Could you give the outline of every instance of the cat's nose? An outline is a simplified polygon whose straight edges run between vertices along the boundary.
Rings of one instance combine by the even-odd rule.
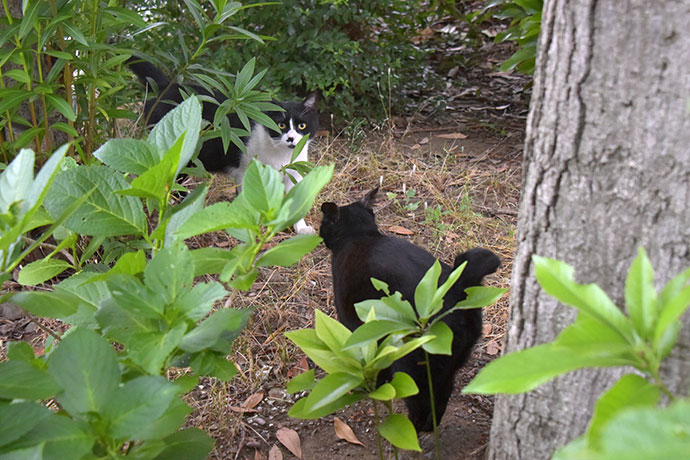
[[[288,137],[287,136],[286,141],[289,144],[293,144],[294,142],[294,138],[292,137]]]

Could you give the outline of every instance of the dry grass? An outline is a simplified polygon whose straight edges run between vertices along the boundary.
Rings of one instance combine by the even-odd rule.
[[[434,137],[435,131],[416,130],[395,138],[390,131],[353,141],[344,133],[335,137],[321,137],[311,146],[312,160],[319,164],[336,163],[334,178],[322,192],[306,221],[318,228],[320,203],[328,200],[342,205],[358,199],[375,186],[382,186],[375,210],[380,227],[387,233],[395,225],[413,233],[405,238],[429,250],[444,262],[451,262],[456,253],[475,246],[487,247],[499,254],[503,262],[501,270],[487,279],[487,284],[508,287],[513,250],[520,176],[519,161],[512,149],[520,139],[500,138],[481,130],[471,135],[472,142],[450,141]],[[238,449],[253,446],[265,451],[275,442],[269,439],[283,419],[290,402],[283,390],[302,355],[300,351],[283,336],[282,332],[313,326],[314,310],[318,308],[334,316],[329,257],[327,249],[322,245],[292,268],[264,268],[249,292],[236,292],[225,302],[225,306],[235,308],[256,308],[251,321],[235,343],[231,358],[237,365],[238,375],[228,383],[207,377],[186,399],[194,410],[186,423],[208,431],[217,441],[212,458],[237,458]],[[478,346],[495,355],[504,334],[508,301],[506,296],[496,305],[485,309],[484,337]],[[262,392],[271,406],[261,413],[262,424],[246,422],[253,415],[234,411],[249,395]],[[234,186],[223,178],[217,177],[209,193],[210,202],[233,198]],[[224,246],[234,244],[222,232],[201,237],[192,242],[193,246]],[[405,194],[414,189],[414,198]]]

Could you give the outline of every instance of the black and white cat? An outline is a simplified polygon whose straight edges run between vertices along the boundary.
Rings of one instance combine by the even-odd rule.
[[[242,139],[246,147],[246,155],[235,145],[231,143],[227,151],[224,150],[221,138],[216,138],[205,141],[201,148],[198,158],[209,172],[229,174],[240,185],[247,167],[253,157],[257,160],[278,170],[290,162],[293,150],[303,136],[310,134],[309,139],[295,161],[308,161],[308,151],[309,145],[319,127],[319,116],[316,106],[318,98],[318,92],[312,92],[301,102],[272,102],[284,109],[284,112],[266,112],[273,119],[282,132],[277,133],[257,123],[252,123],[251,133]],[[151,81],[158,87],[159,97],[146,101],[145,112],[149,124],[155,124],[184,99],[179,90],[193,91],[198,94],[213,97],[219,104],[228,98],[219,93],[212,94],[203,88],[195,85],[181,85],[173,82],[160,70],[151,63],[133,57],[128,60],[127,64],[145,86]],[[212,102],[204,101],[202,107],[202,117],[212,123],[218,106]],[[282,174],[286,193],[294,186],[293,182],[288,175],[299,181],[303,178],[299,173],[288,169],[286,174]],[[302,234],[314,233],[314,229],[302,219],[294,225],[295,232]],[[232,113],[227,115],[231,126],[238,128],[244,127],[236,114]]]
[[[320,232],[325,244],[332,252],[332,269],[335,305],[338,319],[352,331],[362,324],[357,316],[354,305],[364,300],[383,297],[382,292],[375,289],[369,279],[374,277],[387,283],[391,292],[399,291],[404,299],[414,305],[414,289],[435,260],[432,254],[406,240],[382,235],[377,226],[371,204],[379,188],[376,188],[359,201],[340,207],[331,202],[323,203],[321,208],[323,213]],[[482,314],[480,309],[456,310],[442,320],[453,330],[452,355],[430,355],[430,359],[437,421],[440,423],[453,389],[456,371],[466,362],[474,345],[480,336],[482,327]],[[419,349],[395,362],[389,369],[381,374],[382,381],[388,380],[398,371],[407,372],[415,381],[420,393],[405,399],[410,419],[418,431],[433,431],[431,404],[423,351]],[[484,276],[496,271],[500,264],[499,258],[491,251],[481,248],[474,248],[456,256],[453,268],[441,262],[442,272],[438,284],[445,281],[454,268],[467,261],[463,273],[444,298],[442,313],[466,298],[465,288],[480,285]]]

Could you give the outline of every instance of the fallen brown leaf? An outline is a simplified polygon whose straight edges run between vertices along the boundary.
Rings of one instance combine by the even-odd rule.
[[[268,460],[283,460],[283,456],[282,453],[277,445],[273,445],[269,452],[268,456]]]
[[[307,371],[309,369],[308,364],[308,362],[306,356],[303,356],[300,360],[297,365],[293,367],[288,370],[288,377],[291,378],[295,377],[295,376]]]
[[[294,455],[301,460],[302,456],[301,444],[299,435],[295,430],[288,428],[283,427],[279,429],[276,434],[277,439]]]
[[[491,355],[495,355],[499,353],[500,351],[500,347],[496,343],[492,341],[487,344],[487,354]]]
[[[404,227],[400,226],[392,226],[387,229],[391,232],[394,233],[401,235],[412,235],[415,233],[414,232]]]
[[[418,143],[421,145],[425,145],[425,144],[429,143],[429,138],[427,137],[425,137],[421,139]]]
[[[364,446],[364,445],[356,436],[351,428],[347,424],[337,417],[334,417],[334,429],[337,437],[353,444],[358,444]]]
[[[464,139],[468,136],[464,134],[459,132],[455,132],[457,133],[441,134],[437,135],[436,137],[444,139]]]
[[[492,329],[493,329],[492,324],[488,323],[484,323],[482,326],[482,335],[485,336],[486,336],[491,333]]]
[[[263,400],[264,396],[263,392],[259,392],[254,394],[253,394],[246,399],[241,405],[241,407],[249,409],[253,409],[255,407]]]
[[[266,457],[257,449],[256,448],[254,456],[254,460],[266,460]]]

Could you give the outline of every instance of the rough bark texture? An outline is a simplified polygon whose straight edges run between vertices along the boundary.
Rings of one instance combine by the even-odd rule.
[[[645,247],[656,272],[657,289],[690,264],[690,53],[686,38],[690,25],[690,4],[685,1],[605,0],[569,1],[545,1],[532,105],[528,121],[517,248],[511,289],[511,319],[505,349],[506,353],[549,341],[574,320],[574,311],[555,302],[541,291],[535,279],[531,256],[537,254],[564,260],[575,267],[578,282],[597,282],[618,305],[623,305],[625,276],[640,244]],[[558,448],[585,432],[595,400],[623,370],[588,370],[571,373],[526,395],[497,397],[489,453],[490,459],[547,459]],[[690,377],[690,318],[686,314],[679,344],[664,368],[665,381],[678,394],[687,394]]]

